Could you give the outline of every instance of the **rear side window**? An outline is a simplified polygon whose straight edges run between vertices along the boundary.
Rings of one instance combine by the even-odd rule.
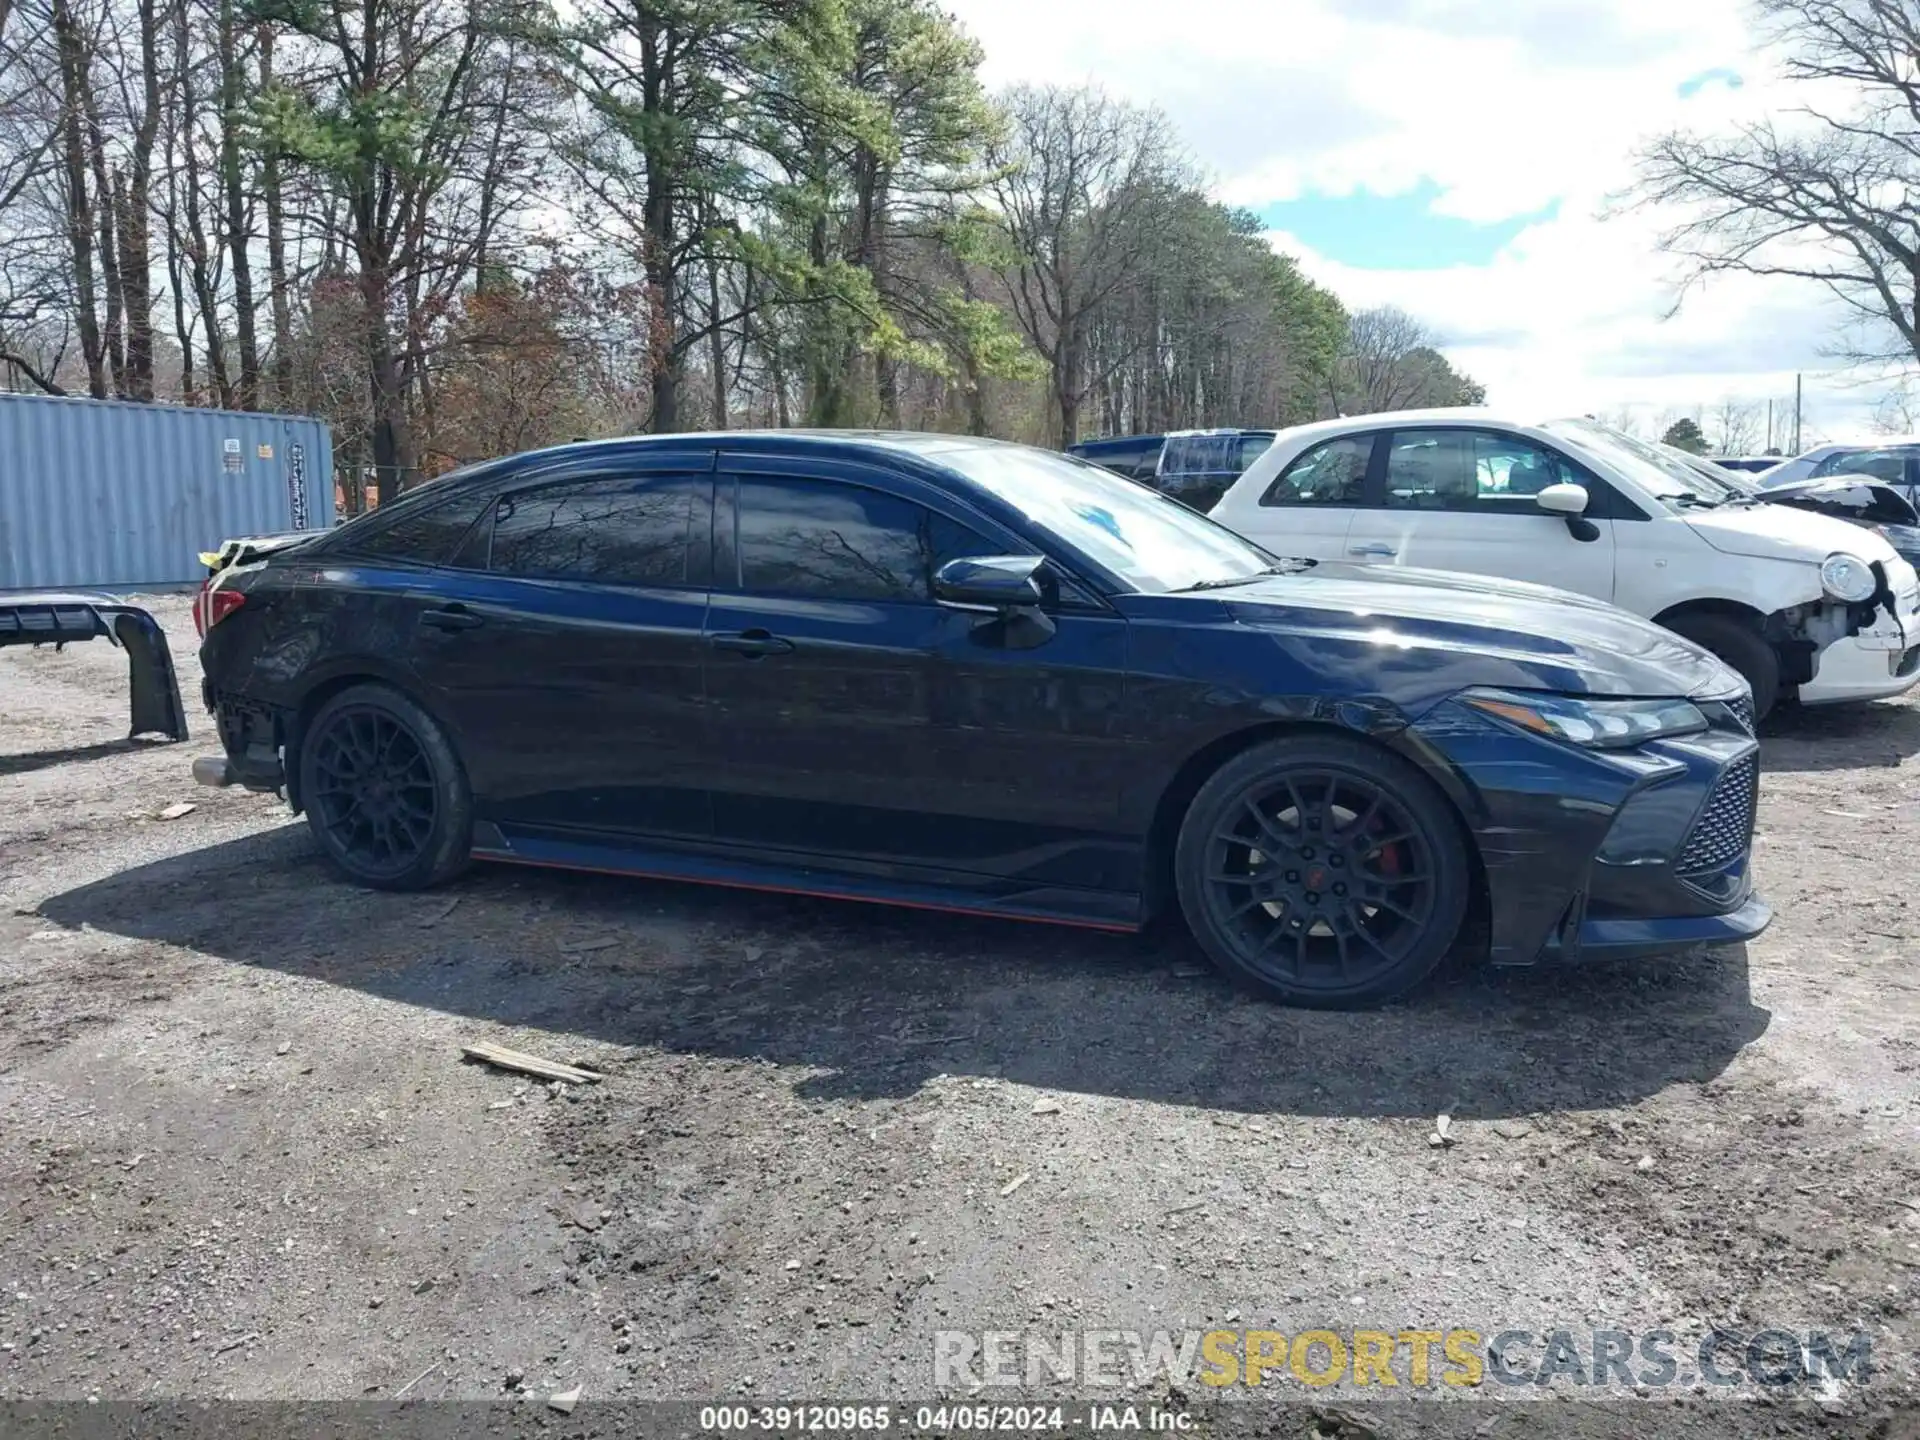
[[[1813,476],[1820,477],[1839,475],[1860,475],[1898,485],[1905,484],[1906,464],[1912,453],[1898,448],[1841,453],[1830,457],[1814,469]]]
[[[804,596],[838,600],[930,601],[932,574],[950,559],[999,553],[999,549],[971,529],[908,499],[859,486],[800,478],[741,478],[738,483],[737,528],[741,588],[747,592]]]
[[[1207,474],[1235,476],[1243,469],[1240,438],[1234,434],[1207,434],[1169,437],[1159,458],[1158,471],[1159,476]]]
[[[447,563],[480,512],[481,501],[470,494],[455,500],[414,508],[364,536],[351,539],[345,546],[349,553],[361,556],[434,565]]]
[[[500,498],[496,505],[489,570],[521,576],[652,586],[681,586],[688,582],[690,532],[697,494],[709,483],[706,476],[650,476],[643,478],[601,479],[511,493]]]
[[[1362,503],[1365,479],[1373,448],[1374,435],[1343,437],[1325,442],[1304,452],[1287,466],[1261,499],[1263,506],[1347,505],[1356,507]]]

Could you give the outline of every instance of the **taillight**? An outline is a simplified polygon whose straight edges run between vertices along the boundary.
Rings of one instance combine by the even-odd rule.
[[[241,607],[245,598],[244,593],[232,587],[215,588],[213,580],[204,581],[194,608],[194,617],[198,633],[203,638],[212,627]]]

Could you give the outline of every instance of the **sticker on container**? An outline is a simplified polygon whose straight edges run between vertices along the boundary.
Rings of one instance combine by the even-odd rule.
[[[256,449],[257,458],[261,460],[270,460],[274,458],[274,449],[271,443],[260,443]]]
[[[229,473],[241,473],[244,467],[241,443],[237,436],[223,440],[223,469]]]
[[[304,471],[304,446],[297,442],[290,444],[287,451],[288,461],[287,477],[293,530],[305,530],[308,525],[308,517]]]

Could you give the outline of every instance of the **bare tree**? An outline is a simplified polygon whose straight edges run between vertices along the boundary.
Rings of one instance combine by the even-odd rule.
[[[1910,0],[1755,0],[1765,40],[1781,54],[1785,76],[1806,85],[1807,100],[1783,124],[1769,117],[1718,137],[1675,132],[1658,140],[1642,155],[1639,200],[1674,208],[1677,218],[1663,238],[1664,246],[1687,261],[1690,280],[1731,272],[1802,278],[1827,287],[1858,323],[1846,349],[1859,360],[1920,356],[1920,216],[1908,199],[1920,189],[1920,83],[1914,65],[1920,50],[1920,8]]]
[[[1338,366],[1330,377],[1335,405],[1342,414],[1369,413],[1420,407],[1446,407],[1484,403],[1485,391],[1476,381],[1454,370],[1439,349],[1439,337],[1424,324],[1397,307],[1383,306],[1354,313],[1348,321],[1347,335]]]
[[[1727,398],[1721,401],[1710,414],[1705,429],[1708,443],[1713,452],[1723,456],[1735,456],[1753,453],[1761,447],[1765,424],[1763,404]]]
[[[1078,442],[1081,405],[1103,377],[1088,374],[1087,351],[1091,323],[1100,307],[1141,271],[1151,248],[1155,217],[1180,177],[1172,133],[1163,115],[1112,100],[1096,89],[1021,88],[1006,96],[1010,132],[996,155],[1000,174],[992,187],[1015,255],[1006,277],[1010,307],[1022,331],[1048,363],[1051,395],[1063,447]]]
[[[1911,436],[1920,432],[1920,390],[1916,389],[1913,375],[1903,375],[1892,383],[1875,406],[1871,423],[1876,433],[1885,436]]]

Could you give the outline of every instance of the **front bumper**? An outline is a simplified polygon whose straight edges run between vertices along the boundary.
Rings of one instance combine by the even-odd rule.
[[[1754,896],[1749,860],[1758,789],[1758,750],[1743,696],[1738,703],[1701,703],[1713,726],[1701,734],[1661,740],[1625,750],[1591,750],[1514,729],[1453,701],[1422,717],[1416,733],[1449,771],[1478,847],[1489,904],[1490,957],[1495,964],[1521,965],[1658,955],[1705,944],[1738,942],[1758,933],[1772,917]]]
[[[1898,589],[1891,604],[1881,604],[1867,627],[1826,647],[1815,655],[1813,678],[1797,687],[1800,702],[1809,705],[1858,702],[1898,696],[1920,684],[1920,588],[1910,567],[1897,561],[1887,584]]]
[[[1900,696],[1920,684],[1920,627],[1905,629],[1893,622],[1882,621],[1877,628],[1835,642],[1816,656],[1814,679],[1797,687],[1801,704],[1814,705],[1869,701]]]
[[[1573,933],[1554,933],[1540,952],[1541,963],[1621,960],[1665,955],[1705,945],[1741,943],[1759,935],[1772,922],[1772,909],[1757,897],[1751,896],[1734,910],[1722,915],[1669,917],[1654,919],[1587,919]]]

